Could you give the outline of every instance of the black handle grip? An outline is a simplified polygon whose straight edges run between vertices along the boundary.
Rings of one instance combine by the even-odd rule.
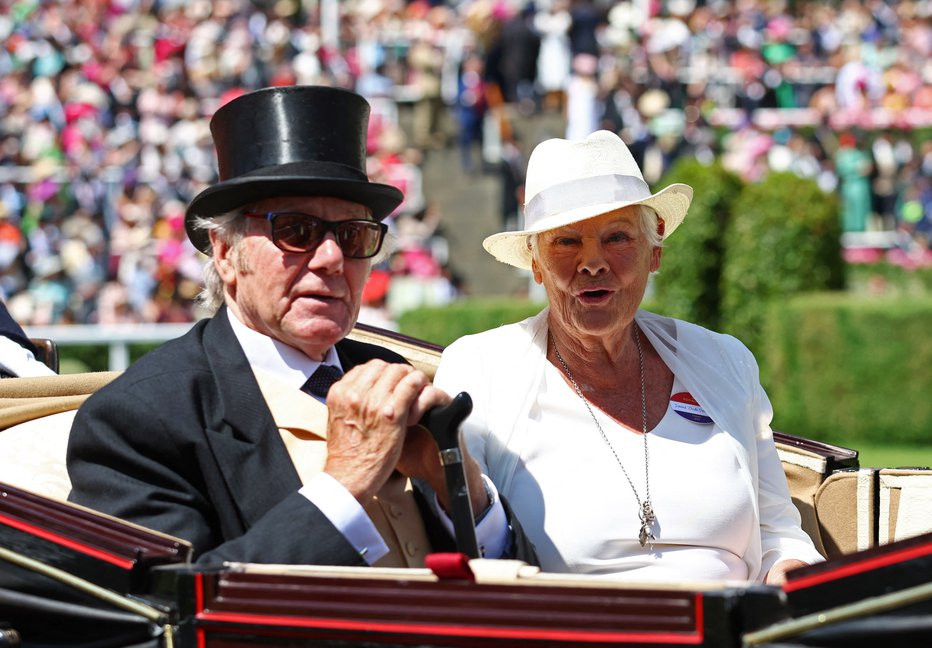
[[[458,551],[472,558],[481,557],[475,531],[475,524],[465,471],[460,448],[460,426],[472,411],[472,399],[466,392],[461,392],[446,406],[433,408],[426,413],[421,422],[430,431],[440,450],[440,458],[443,465],[452,518]]]
[[[440,407],[434,407],[425,414],[421,422],[431,433],[441,450],[448,450],[459,447],[459,428],[472,411],[472,400],[468,393],[460,392],[448,405]]]

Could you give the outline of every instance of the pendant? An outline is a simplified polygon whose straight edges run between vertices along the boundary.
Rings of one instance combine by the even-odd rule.
[[[640,514],[641,525],[639,535],[639,542],[643,548],[647,543],[649,539],[652,542],[655,538],[650,528],[656,518],[649,501],[643,501]]]
[[[642,523],[639,535],[640,546],[643,547],[647,544],[648,539],[653,540],[654,538],[653,534],[648,531],[648,526],[646,522]]]

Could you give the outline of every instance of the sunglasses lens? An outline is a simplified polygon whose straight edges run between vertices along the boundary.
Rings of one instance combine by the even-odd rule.
[[[383,231],[380,224],[368,221],[348,221],[339,224],[336,229],[336,234],[339,245],[345,256],[352,258],[368,258],[376,254],[380,248],[383,236]]]
[[[313,250],[320,242],[324,236],[326,229],[322,221],[311,219],[301,214],[292,214],[282,213],[277,215],[272,222],[273,239],[279,247],[285,250],[295,252],[303,252]]]
[[[377,254],[380,249],[386,227],[380,223],[364,220],[354,220],[335,222],[325,221],[309,215],[297,213],[276,213],[271,219],[273,240],[280,249],[291,252],[308,252],[314,250],[321,242],[328,231],[333,231],[338,244],[344,255],[349,258],[369,258]]]

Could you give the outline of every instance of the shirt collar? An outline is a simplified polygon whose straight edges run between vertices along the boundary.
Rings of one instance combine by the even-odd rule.
[[[272,374],[288,383],[293,384],[300,388],[321,364],[328,364],[343,369],[334,346],[330,347],[322,363],[310,358],[300,351],[286,344],[250,328],[240,321],[232,310],[224,309],[228,316],[233,332],[245,354],[250,366]]]

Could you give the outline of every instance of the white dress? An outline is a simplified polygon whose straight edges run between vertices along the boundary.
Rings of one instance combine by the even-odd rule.
[[[657,520],[652,530],[656,538],[650,547],[639,545],[639,506],[632,488],[581,400],[553,365],[548,364],[519,464],[512,481],[510,501],[524,529],[535,546],[544,571],[578,573],[641,580],[747,580],[749,570],[740,557],[752,534],[753,508],[726,435],[716,425],[689,421],[671,408],[648,436],[650,495]],[[594,413],[642,500],[645,496],[644,439],[593,406]],[[569,466],[579,467],[572,480],[566,480]],[[677,381],[670,395],[684,392],[683,384]],[[703,482],[701,490],[689,487]]]
[[[599,88],[595,79],[588,76],[580,76],[575,74],[570,77],[566,91],[566,121],[565,138],[569,140],[580,140],[584,139],[599,128],[600,110],[598,99]]]

